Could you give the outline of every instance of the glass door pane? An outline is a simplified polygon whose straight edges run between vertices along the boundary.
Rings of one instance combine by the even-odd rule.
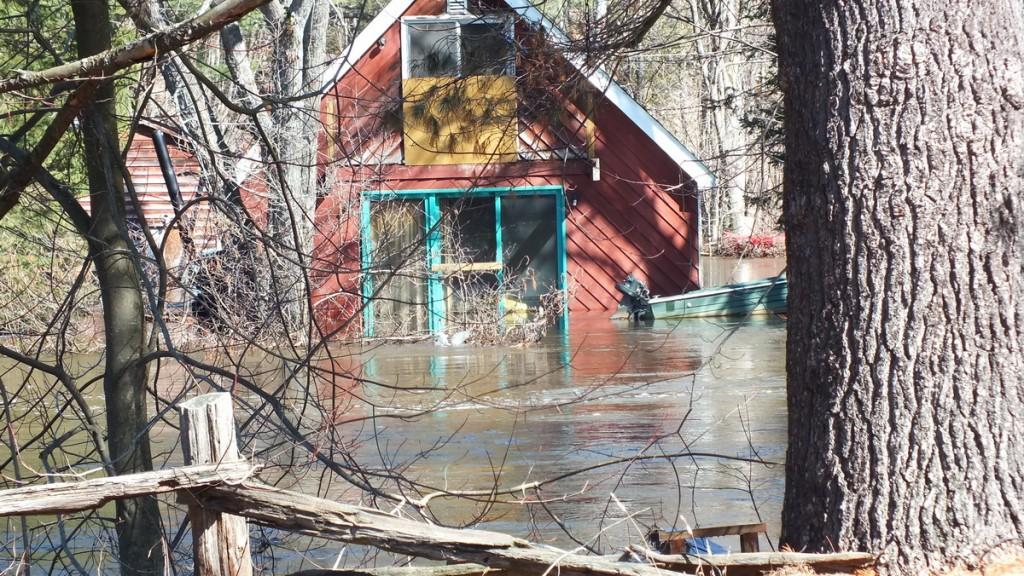
[[[501,264],[497,257],[497,234],[494,197],[458,197],[440,199],[442,252],[439,272],[444,285],[447,313],[446,322],[455,329],[474,328],[474,324],[493,323],[497,320],[499,294],[498,289]]]
[[[370,238],[371,252],[369,256],[371,289],[378,292],[373,304],[373,331],[375,336],[382,337],[416,334],[428,331],[428,325],[426,251],[424,236],[424,202],[417,200],[375,201],[371,207],[370,222]]]
[[[531,308],[538,306],[542,295],[559,290],[558,257],[556,235],[556,196],[507,196],[502,198],[501,215],[503,257],[507,290],[510,294]]]

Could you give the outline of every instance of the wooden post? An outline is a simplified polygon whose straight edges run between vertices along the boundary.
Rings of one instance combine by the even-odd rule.
[[[748,553],[754,553],[759,552],[759,532],[751,532],[749,533],[744,533],[740,535],[741,548],[741,552]]]
[[[252,576],[251,550],[246,518],[206,510],[192,501],[189,505],[189,517],[192,528],[194,555],[194,573],[198,576]],[[179,406],[180,420],[180,436],[186,465],[237,462],[241,459],[238,453],[231,395],[225,393],[211,393],[186,401]]]

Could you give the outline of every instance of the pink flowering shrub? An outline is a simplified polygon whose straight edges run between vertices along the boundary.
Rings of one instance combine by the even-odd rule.
[[[746,235],[737,234],[730,232],[724,232],[719,245],[719,256],[767,257],[785,256],[785,234],[781,232]]]

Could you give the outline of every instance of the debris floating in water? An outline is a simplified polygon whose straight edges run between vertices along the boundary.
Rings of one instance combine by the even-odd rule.
[[[450,337],[445,333],[441,332],[436,335],[434,342],[436,346],[446,347],[453,346],[464,346],[472,335],[472,332],[468,330],[461,330],[456,332]]]

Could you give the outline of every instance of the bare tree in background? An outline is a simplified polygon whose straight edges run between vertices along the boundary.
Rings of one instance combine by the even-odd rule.
[[[742,236],[775,230],[779,213],[781,175],[776,147],[778,116],[781,112],[781,100],[775,80],[774,32],[769,18],[767,2],[759,0],[688,0],[671,4],[639,47],[619,53],[609,68],[652,114],[687,142],[693,144],[718,177],[718,187],[702,196],[702,233],[707,250],[714,254],[722,247],[723,231]]]

